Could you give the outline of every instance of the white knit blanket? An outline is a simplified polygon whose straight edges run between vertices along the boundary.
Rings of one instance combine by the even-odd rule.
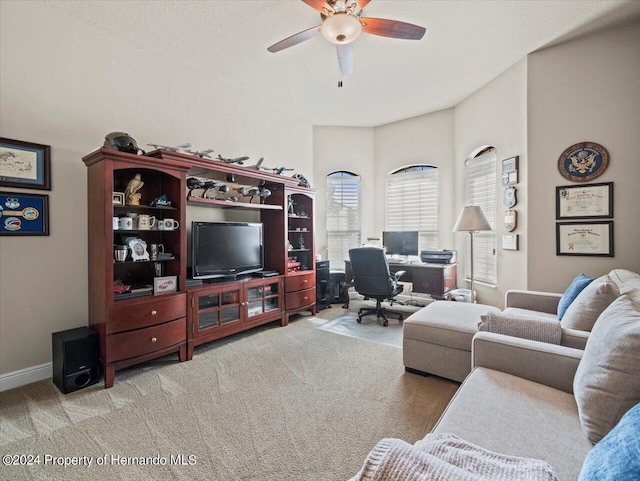
[[[381,440],[368,455],[362,468],[350,481],[558,481],[557,477],[549,464],[540,460],[503,455],[491,452],[461,439],[452,434],[436,433],[429,434],[422,440],[413,445],[398,439],[386,438]]]

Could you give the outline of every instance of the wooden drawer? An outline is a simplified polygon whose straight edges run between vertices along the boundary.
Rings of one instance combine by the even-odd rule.
[[[108,335],[106,342],[106,351],[108,354],[107,362],[109,363],[146,354],[186,341],[186,318],[182,318],[177,320],[168,322],[160,325],[144,328],[133,331]]]
[[[315,273],[311,273],[302,275],[292,276],[287,277],[285,282],[286,284],[286,291],[287,293],[315,287]]]
[[[108,309],[106,329],[108,334],[136,329],[149,326],[155,325],[186,316],[186,294],[180,294],[178,295],[172,295],[166,298],[157,297],[150,297],[148,302],[112,307]]]
[[[296,292],[288,293],[286,295],[286,309],[289,310],[296,309],[300,307],[309,305],[315,302],[315,288],[310,288],[312,289],[308,289]]]

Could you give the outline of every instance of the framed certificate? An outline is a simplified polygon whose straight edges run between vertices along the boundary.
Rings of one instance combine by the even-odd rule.
[[[599,222],[565,223],[562,222],[556,223],[556,250],[557,255],[577,256],[597,256],[614,257],[613,238],[613,221],[601,221]]]
[[[583,219],[606,218],[613,218],[613,182],[607,183],[561,186],[556,187],[556,220],[569,219]]]

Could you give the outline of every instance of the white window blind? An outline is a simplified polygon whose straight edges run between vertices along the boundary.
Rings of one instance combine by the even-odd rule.
[[[408,168],[386,176],[386,230],[395,231],[419,231],[419,250],[439,249],[439,175],[437,167],[419,166],[420,167]]]
[[[497,285],[496,246],[496,201],[497,164],[495,152],[490,152],[472,159],[468,159],[465,163],[465,205],[473,205],[480,206],[492,229],[491,231],[474,232],[474,280],[490,284]],[[465,268],[465,277],[470,280],[470,266],[468,261]],[[470,239],[467,239],[467,259],[470,259]]]
[[[347,172],[337,172],[327,176],[326,181],[327,203],[327,239],[328,259],[333,269],[344,269],[344,260],[349,258],[348,249],[361,246],[361,219],[360,196],[360,176]]]

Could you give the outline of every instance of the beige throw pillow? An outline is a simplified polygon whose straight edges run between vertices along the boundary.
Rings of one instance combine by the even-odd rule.
[[[560,322],[555,319],[506,315],[503,313],[490,313],[481,316],[481,321],[478,325],[478,330],[549,343],[556,344],[560,344],[562,332]]]
[[[596,279],[584,288],[567,309],[562,318],[561,323],[562,327],[568,329],[574,329],[584,331],[591,331],[598,317],[620,294],[618,288],[607,274]]]
[[[618,422],[627,411],[640,401],[640,307],[625,295],[620,297],[600,315],[588,339],[583,356],[578,366],[573,385],[581,424],[589,440],[595,443],[605,436]]]

